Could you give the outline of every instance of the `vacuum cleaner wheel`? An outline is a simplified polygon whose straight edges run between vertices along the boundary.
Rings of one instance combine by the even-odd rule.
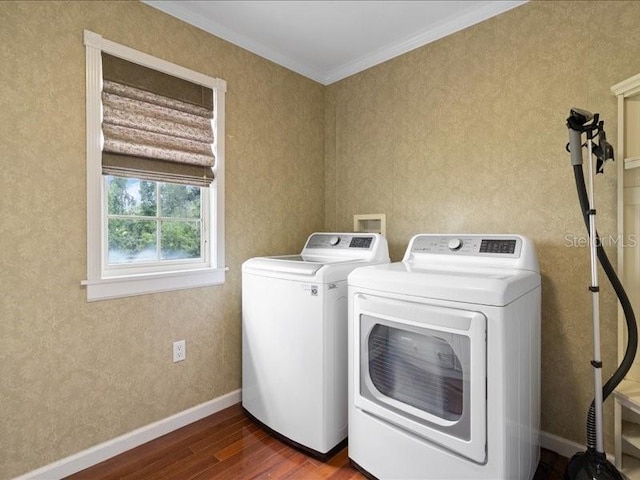
[[[625,480],[619,471],[607,460],[605,455],[600,454],[594,450],[588,449],[587,451],[575,454],[570,460],[567,466],[564,476],[564,480]]]

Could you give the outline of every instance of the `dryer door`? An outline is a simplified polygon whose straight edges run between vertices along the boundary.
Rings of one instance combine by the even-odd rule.
[[[354,406],[379,418],[479,463],[486,463],[486,317],[480,312],[435,306],[362,294],[357,294],[354,299]]]

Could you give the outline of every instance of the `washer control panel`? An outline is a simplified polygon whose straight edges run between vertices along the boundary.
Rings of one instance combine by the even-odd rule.
[[[411,252],[419,254],[439,254],[456,255],[489,256],[517,258],[520,256],[522,245],[522,240],[518,237],[499,235],[494,236],[460,235],[420,235],[413,241]]]
[[[333,249],[362,249],[369,250],[373,247],[375,236],[371,235],[347,234],[313,234],[309,239],[304,249],[314,248]]]

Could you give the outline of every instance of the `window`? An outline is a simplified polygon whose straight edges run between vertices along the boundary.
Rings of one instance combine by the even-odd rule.
[[[83,281],[89,301],[224,283],[224,108],[225,82],[165,61],[104,39],[93,32],[85,31],[87,79],[87,280]]]
[[[106,264],[110,266],[126,267],[132,264],[166,264],[177,261],[201,260],[203,250],[201,194],[201,187],[146,181],[140,179],[106,176],[107,226]]]

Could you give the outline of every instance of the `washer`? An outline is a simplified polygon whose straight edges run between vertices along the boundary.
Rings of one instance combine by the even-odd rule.
[[[418,235],[412,238],[402,262],[356,269],[348,276],[349,328],[349,456],[354,464],[368,475],[382,479],[458,480],[462,479],[521,480],[533,478],[539,458],[538,434],[540,409],[540,275],[533,244],[525,237],[514,235]]]
[[[252,258],[242,265],[242,405],[250,415],[270,431],[295,446],[321,459],[331,456],[347,435],[347,275],[358,266],[389,262],[387,241],[381,234],[339,233],[314,233],[308,239],[300,255]]]

